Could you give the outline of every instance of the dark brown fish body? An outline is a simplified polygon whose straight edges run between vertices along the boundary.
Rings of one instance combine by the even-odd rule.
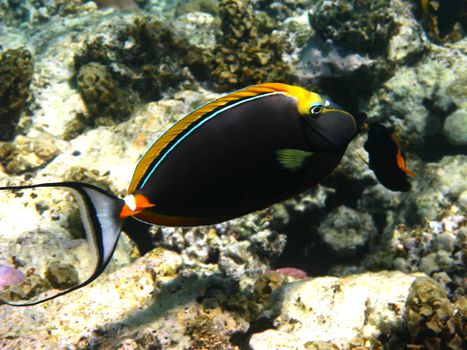
[[[370,167],[381,184],[392,191],[408,191],[411,187],[406,175],[412,176],[416,175],[406,167],[406,162],[402,155],[398,139],[393,130],[378,122],[369,124],[368,138],[364,145],[365,150],[369,153],[369,165]]]
[[[151,176],[151,181],[135,193],[144,194],[151,203],[157,203],[155,207],[146,210],[165,216],[177,217],[186,224],[210,224],[227,220],[257,210],[262,209],[302,192],[314,185],[331,172],[339,162],[347,145],[320,153],[318,140],[309,140],[305,131],[309,127],[304,119],[297,111],[297,102],[288,96],[280,94],[269,96],[237,106],[208,121],[177,146]],[[314,153],[302,168],[292,171],[283,167],[278,161],[276,152],[283,148],[306,150]]]

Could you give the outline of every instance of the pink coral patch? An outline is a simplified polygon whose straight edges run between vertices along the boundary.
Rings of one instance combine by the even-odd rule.
[[[24,279],[25,278],[24,274],[20,271],[14,268],[7,265],[1,264],[0,265],[0,290],[10,285],[17,285],[21,283]]]
[[[306,272],[302,270],[296,268],[290,267],[282,267],[272,271],[278,272],[277,273],[292,277],[299,279],[307,279],[308,277]]]

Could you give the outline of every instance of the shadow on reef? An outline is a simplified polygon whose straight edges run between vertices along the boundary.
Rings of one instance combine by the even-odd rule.
[[[173,279],[167,282],[158,282],[153,293],[153,301],[143,309],[136,309],[125,318],[95,330],[93,335],[87,338],[82,338],[79,343],[80,348],[112,348],[127,339],[131,339],[144,349],[161,349],[176,346],[177,342],[171,331],[176,332],[177,325],[172,321],[174,317],[180,322],[179,326],[185,326],[184,336],[189,337],[191,349],[226,349],[231,347],[233,343],[237,345],[243,341],[242,332],[236,333],[232,336],[227,334],[222,322],[215,322],[215,316],[226,312],[250,321],[256,318],[261,310],[255,302],[255,295],[241,292],[238,281],[216,273],[202,277],[194,274],[185,274],[181,272]],[[152,323],[160,319],[164,320],[162,324],[163,328],[159,329]]]
[[[432,100],[425,98],[423,101],[423,105],[429,112],[426,123],[426,133],[427,135],[423,142],[417,145],[411,145],[413,150],[423,161],[430,162],[437,162],[445,156],[460,154],[467,154],[467,146],[454,145],[449,142],[445,135],[441,132],[434,134],[429,131],[440,129],[440,125],[445,124],[447,118],[456,111],[455,105],[451,105],[445,110],[438,107],[436,105]]]

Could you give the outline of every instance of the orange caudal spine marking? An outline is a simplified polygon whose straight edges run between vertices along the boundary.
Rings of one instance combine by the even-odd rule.
[[[415,177],[416,175],[414,172],[407,168],[406,162],[401,153],[400,148],[398,148],[397,153],[397,163],[399,168],[404,172],[410,176]]]
[[[134,195],[130,194],[124,198],[125,203],[119,215],[120,219],[124,219],[131,216],[134,216],[142,211],[147,208],[155,206],[155,204],[150,203],[147,197],[141,194]]]
[[[391,133],[391,139],[396,143],[397,147],[397,153],[396,158],[398,167],[404,172],[408,175],[413,177],[417,175],[414,172],[407,168],[407,165],[405,160],[403,156],[402,155],[400,147],[400,143],[399,139],[395,133]]]
[[[176,137],[182,133],[194,123],[208,113],[219,107],[226,105],[230,102],[266,93],[277,92],[286,94],[295,98],[299,101],[303,100],[303,96],[310,92],[300,87],[279,83],[262,83],[264,84],[253,85],[226,95],[208,103],[195,110],[186,116],[174,125],[155,142],[147,151],[137,165],[127,193],[132,193],[136,191],[138,185],[150,167],[152,163]]]

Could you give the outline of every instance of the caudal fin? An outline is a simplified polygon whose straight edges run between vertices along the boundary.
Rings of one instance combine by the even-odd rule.
[[[73,195],[78,205],[80,214],[86,237],[92,254],[95,255],[95,264],[93,269],[86,279],[67,289],[61,290],[52,296],[48,295],[42,298],[34,299],[33,301],[19,302],[7,300],[3,300],[0,292],[0,304],[5,304],[15,306],[26,306],[35,305],[65,294],[82,287],[94,281],[104,270],[110,261],[116,246],[124,221],[119,215],[125,203],[120,199],[95,186],[89,184],[77,182],[62,182],[60,183],[48,183],[25,186],[9,187],[0,187],[0,190],[18,191],[27,189],[44,188],[63,188],[69,190]]]

